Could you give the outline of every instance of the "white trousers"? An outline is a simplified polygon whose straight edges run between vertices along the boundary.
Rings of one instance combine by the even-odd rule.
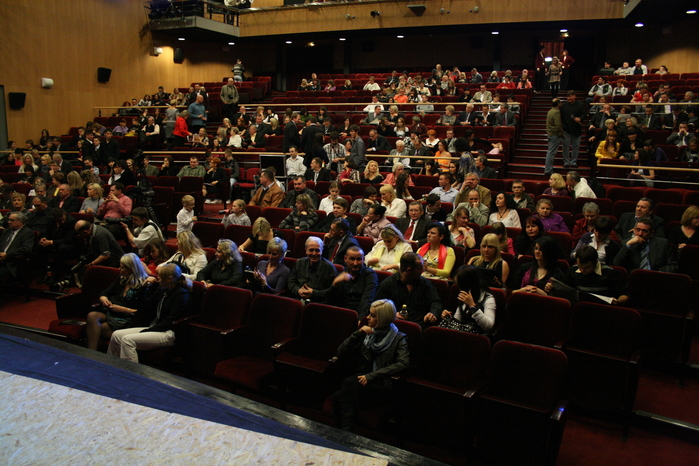
[[[147,327],[136,327],[116,331],[112,334],[108,349],[108,354],[135,362],[138,362],[138,355],[137,350],[149,350],[157,348],[173,346],[175,342],[175,333],[171,330],[164,332],[149,332],[139,333]]]

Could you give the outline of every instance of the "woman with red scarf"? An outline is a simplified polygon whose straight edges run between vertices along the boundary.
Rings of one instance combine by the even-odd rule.
[[[451,244],[451,235],[449,235],[444,225],[438,222],[431,222],[427,228],[427,243],[418,249],[417,253],[423,258],[425,263],[423,276],[430,278],[448,279],[451,275],[452,270],[455,262],[455,254]]]

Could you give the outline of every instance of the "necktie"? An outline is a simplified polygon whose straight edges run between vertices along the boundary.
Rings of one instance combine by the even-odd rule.
[[[10,232],[4,239],[2,245],[0,245],[0,252],[6,252],[14,237],[15,233],[16,232]]]
[[[340,247],[341,242],[338,242],[333,250],[333,251],[330,258],[330,262],[334,262],[335,257]]]
[[[408,229],[406,230],[405,235],[404,234],[405,239],[412,240],[412,237],[414,229],[415,224],[415,220],[411,220],[411,222]]]
[[[641,256],[640,269],[645,270],[651,270],[651,269],[648,256],[649,252],[649,245],[645,245],[641,250]]]

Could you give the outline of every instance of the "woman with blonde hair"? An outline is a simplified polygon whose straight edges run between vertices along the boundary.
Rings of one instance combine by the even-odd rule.
[[[271,127],[271,131],[272,131],[271,135],[275,135],[278,136],[282,135],[282,129],[279,125],[279,120],[276,118],[269,118],[269,123]]]
[[[468,265],[473,265],[484,271],[484,276],[491,276],[492,278],[484,280],[487,286],[492,286],[503,287],[506,282],[509,275],[509,265],[501,258],[500,242],[499,238],[494,233],[488,233],[482,239],[480,248],[481,254],[473,257],[469,260]]]
[[[266,254],[268,242],[272,240],[275,236],[274,232],[268,220],[263,217],[258,217],[253,224],[251,234],[244,243],[239,246],[239,251],[242,252],[250,251],[260,255]]]
[[[84,186],[82,178],[79,173],[75,171],[72,171],[67,174],[66,179],[67,184],[70,186],[72,195],[78,197],[82,197],[83,193],[83,188]]]
[[[543,194],[545,195],[560,196],[569,196],[569,192],[566,188],[566,184],[564,179],[561,174],[555,173],[551,173],[549,180],[549,188],[546,188]]]
[[[396,311],[395,304],[390,300],[377,300],[372,303],[369,310],[368,323],[357,330],[340,345],[338,352],[338,361],[361,361],[361,366],[353,364],[351,373],[343,381],[341,390],[334,395],[341,410],[336,415],[338,427],[349,431],[353,428],[355,415],[364,397],[371,397],[371,405],[390,402],[391,392],[390,377],[408,369],[409,353],[406,337],[395,327]]]
[[[148,287],[146,283],[148,273],[145,267],[136,254],[128,253],[120,258],[120,273],[116,280],[106,290],[101,293],[99,300],[102,307],[99,311],[93,311],[88,314],[86,327],[87,337],[87,348],[97,350],[100,337],[109,339],[115,330],[131,327],[136,313],[145,298],[145,292]]]
[[[79,213],[95,214],[98,210],[100,206],[104,203],[103,194],[103,188],[97,183],[92,183],[87,185],[87,196],[83,202],[79,210]]]
[[[18,173],[24,173],[25,169],[25,167],[32,167],[35,173],[39,172],[39,168],[38,166],[34,164],[34,160],[31,154],[26,154],[22,156],[22,165],[20,165],[18,169]]]
[[[699,246],[699,236],[697,233],[697,228],[699,228],[699,207],[693,205],[688,207],[687,208],[681,218],[681,224],[669,231],[668,239],[671,244],[677,245],[678,249],[682,249],[687,245],[694,245]]]
[[[246,212],[246,203],[241,199],[237,199],[231,202],[231,208],[226,215],[222,218],[222,222],[225,227],[229,225],[233,225],[250,226],[251,222],[249,217]]]
[[[383,177],[380,173],[378,163],[374,160],[370,160],[367,164],[363,173],[361,181],[363,183],[367,183],[373,185],[379,184],[383,181]]]
[[[388,225],[381,230],[380,234],[381,240],[376,243],[370,252],[366,255],[365,260],[366,265],[376,270],[385,271],[393,273],[399,271],[400,259],[405,252],[412,252],[412,247],[404,238],[401,232],[393,225]]]
[[[218,243],[214,260],[206,265],[203,269],[198,272],[195,279],[204,283],[207,288],[213,285],[220,285],[236,287],[243,283],[243,278],[242,257],[235,243],[229,239],[220,239]]]
[[[290,269],[282,262],[287,252],[287,242],[280,238],[272,238],[267,245],[267,251],[268,259],[259,261],[253,273],[255,282],[252,281],[252,277],[247,279],[248,285],[255,293],[278,293],[286,289],[286,285],[290,274]]]
[[[193,280],[197,275],[208,263],[206,255],[201,246],[199,239],[189,230],[184,230],[177,234],[177,252],[171,256],[168,260],[158,266],[157,270],[171,263],[178,265],[181,270],[183,275],[190,280]]]
[[[382,185],[380,189],[380,193],[382,201],[382,205],[386,207],[386,211],[385,215],[393,217],[400,218],[404,216],[407,209],[405,201],[402,199],[398,198],[392,185]]]
[[[308,194],[301,194],[296,197],[295,204],[290,214],[280,223],[279,228],[284,229],[292,229],[296,231],[308,231],[318,222],[318,215],[315,210],[313,202]]]

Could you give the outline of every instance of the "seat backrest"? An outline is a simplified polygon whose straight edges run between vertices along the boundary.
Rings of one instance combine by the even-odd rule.
[[[490,340],[485,336],[436,327],[431,327],[423,331],[421,348],[418,361],[413,373],[419,377],[438,383],[456,387],[465,392],[469,388],[477,386],[484,382],[490,354]]]
[[[87,268],[83,277],[81,293],[85,299],[85,302],[96,302],[101,294],[109,285],[115,281],[119,274],[119,269],[110,267],[98,266],[92,266]]]
[[[590,351],[596,353],[608,355],[622,359],[627,359],[640,348],[639,334],[641,326],[641,317],[637,311],[629,308],[586,302],[579,302],[574,307],[572,313],[570,333],[567,343],[568,347]]]
[[[248,239],[252,232],[252,226],[232,225],[228,225],[224,231],[223,238],[229,239],[236,243],[237,247],[241,245]]]
[[[261,211],[261,216],[268,220],[270,224],[273,228],[277,228],[282,221],[292,212],[292,209],[285,208],[271,207],[266,207]]]
[[[567,356],[559,350],[512,341],[499,341],[492,349],[486,389],[485,393],[505,400],[509,400],[546,410],[552,410],[560,400],[564,378],[567,367]]]
[[[509,299],[507,309],[508,321],[502,333],[498,338],[512,340],[549,347],[553,347],[567,335],[570,323],[571,307],[570,302],[564,299],[527,293],[515,293]]]
[[[293,353],[319,360],[328,360],[337,354],[338,346],[357,329],[358,316],[356,312],[349,309],[316,303],[310,303],[305,306],[303,310],[299,332],[299,348]]]
[[[699,280],[699,246],[693,245],[686,245],[679,251],[678,260],[678,265],[679,273],[688,275],[690,277],[694,280]]]
[[[684,317],[693,308],[692,295],[692,281],[688,275],[636,269],[629,276],[628,289],[630,298],[631,308]],[[669,292],[662,292],[665,290],[672,290]]]
[[[272,358],[271,346],[297,334],[300,319],[303,306],[299,300],[290,298],[282,297],[271,294],[259,294],[252,301],[247,323],[249,331],[248,344],[245,350],[247,354],[265,358]]]
[[[207,288],[204,297],[202,308],[197,322],[221,328],[231,328],[245,324],[253,296],[251,291],[245,289],[219,285],[214,285]]]
[[[192,232],[200,241],[203,247],[217,248],[218,240],[224,236],[224,225],[220,223],[202,222],[195,222],[192,228]]]
[[[413,366],[418,359],[421,346],[422,330],[419,324],[401,319],[397,319],[394,323],[400,332],[404,333],[406,336],[411,361],[410,365]]]

